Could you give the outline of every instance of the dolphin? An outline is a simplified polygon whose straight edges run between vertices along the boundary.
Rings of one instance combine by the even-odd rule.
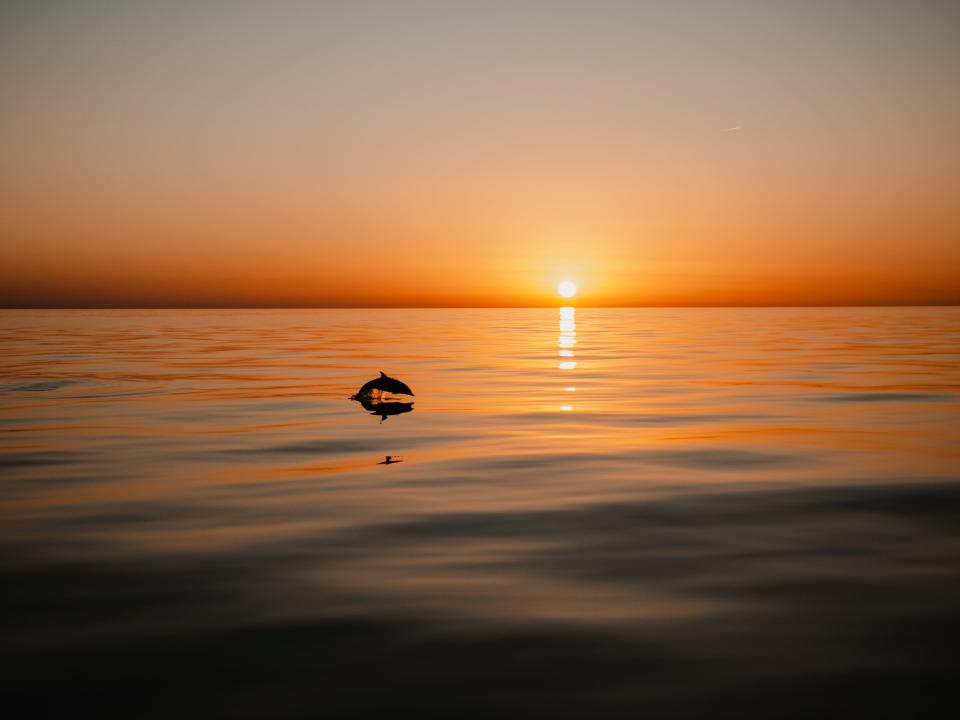
[[[413,396],[413,391],[403,382],[388,376],[382,371],[380,371],[380,377],[371,380],[362,385],[352,399],[358,400],[371,397],[375,391],[380,391],[380,393],[386,393],[401,394]]]

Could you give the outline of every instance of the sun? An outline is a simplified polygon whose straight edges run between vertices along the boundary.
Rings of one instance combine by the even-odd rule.
[[[577,285],[572,280],[563,280],[558,284],[557,289],[558,294],[564,298],[571,298],[577,293]]]

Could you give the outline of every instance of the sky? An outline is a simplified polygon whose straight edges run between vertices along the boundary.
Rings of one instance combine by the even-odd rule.
[[[819,0],[527,1],[248,2],[244,0],[5,2],[0,13],[0,307],[360,306],[495,306],[555,304],[557,282],[573,279],[581,305],[960,304],[960,3],[941,1]]]

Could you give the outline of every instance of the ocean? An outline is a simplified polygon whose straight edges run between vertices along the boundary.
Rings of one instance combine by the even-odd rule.
[[[956,689],[960,632],[960,308],[568,309],[298,310],[0,310],[0,667],[7,702],[27,701],[35,714],[88,711],[116,717],[367,717],[409,711],[424,717],[574,718],[927,716]],[[350,396],[381,371],[408,384],[415,396],[367,408]]]

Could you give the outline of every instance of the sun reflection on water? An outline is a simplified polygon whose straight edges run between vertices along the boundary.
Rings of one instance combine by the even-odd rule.
[[[574,306],[565,306],[560,308],[558,347],[559,356],[567,359],[560,362],[558,366],[559,370],[572,370],[577,367],[574,350],[576,343],[576,331],[575,310]],[[573,406],[567,404],[559,407],[561,411],[568,412],[573,410]],[[577,389],[572,386],[567,386],[563,389],[569,393]]]

